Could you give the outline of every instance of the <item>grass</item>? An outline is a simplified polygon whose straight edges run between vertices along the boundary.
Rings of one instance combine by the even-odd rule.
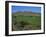
[[[15,25],[12,27],[12,31],[17,30],[15,31],[24,30],[37,30],[41,29],[41,16],[26,16],[21,15],[17,16],[13,16],[12,19],[12,25]]]

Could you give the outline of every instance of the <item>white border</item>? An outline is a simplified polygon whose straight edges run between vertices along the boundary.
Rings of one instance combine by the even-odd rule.
[[[43,5],[41,4],[31,4],[19,3],[9,3],[9,35],[14,34],[21,34],[32,33],[42,33],[44,29],[43,30],[44,26],[44,22],[43,24],[44,19],[43,21],[44,17],[43,9]],[[41,7],[41,30],[33,30],[21,31],[12,31],[12,28],[11,30],[12,26],[12,20],[11,13],[12,15],[11,8],[12,5],[17,6],[30,6]]]

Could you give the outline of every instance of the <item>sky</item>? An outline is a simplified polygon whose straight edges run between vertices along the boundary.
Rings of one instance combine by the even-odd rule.
[[[12,6],[12,11],[13,13],[19,11],[30,11],[36,13],[41,13],[41,7],[37,7],[31,6]]]

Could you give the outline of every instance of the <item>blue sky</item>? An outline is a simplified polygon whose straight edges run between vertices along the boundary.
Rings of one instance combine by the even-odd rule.
[[[31,6],[12,6],[12,12],[23,11],[31,11],[37,13],[41,13],[41,7],[37,7]]]

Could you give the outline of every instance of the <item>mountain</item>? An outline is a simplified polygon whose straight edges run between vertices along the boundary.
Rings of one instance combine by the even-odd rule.
[[[42,13],[38,13],[27,11],[22,12],[18,11],[20,12],[14,12],[13,14],[16,16],[20,15],[29,16],[40,16],[41,14]]]

